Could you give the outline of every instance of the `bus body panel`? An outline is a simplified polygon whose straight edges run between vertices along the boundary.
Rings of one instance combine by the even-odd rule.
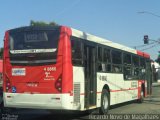
[[[4,57],[5,61],[4,65],[4,80],[8,80],[10,82],[11,86],[12,87],[16,88],[16,90],[15,92],[19,93],[23,93],[27,92],[28,93],[58,93],[58,92],[55,88],[55,81],[59,78],[62,73],[62,52],[64,52],[60,49],[63,44],[61,41],[59,44],[57,58],[57,64],[53,65],[35,66],[37,67],[31,66],[15,66],[17,65],[12,66],[9,57],[9,49],[6,47],[9,46],[9,34],[10,33],[6,32],[5,40],[4,45],[5,43]],[[4,83],[4,91],[6,91],[6,86]],[[12,89],[10,89],[9,92],[12,92]],[[62,37],[61,39],[63,39]],[[23,74],[22,72],[23,70]]]
[[[85,86],[84,88],[85,84],[85,80],[84,71],[84,67],[81,67],[73,66],[73,84],[74,88],[73,95],[73,105],[80,109],[80,110],[84,110],[85,109],[84,105],[85,95]]]
[[[15,66],[13,68],[11,65],[6,68],[7,76],[8,78],[12,78],[12,82],[11,80],[10,82],[12,86],[16,87],[16,93],[34,93],[34,92],[37,93],[58,93],[54,86],[55,82],[59,77],[62,73],[62,69],[61,64],[56,64],[58,65],[50,65],[34,67]],[[22,70],[24,71],[24,75],[15,75],[17,74],[13,71],[16,70]],[[10,92],[12,92],[12,89],[10,89]]]
[[[123,75],[121,74],[105,73],[97,73],[97,85],[98,83],[97,90],[97,107],[100,107],[101,94],[100,94],[104,86],[104,85],[108,85],[110,90],[109,93],[110,91],[110,104],[113,105],[120,103],[126,102],[128,101],[135,100],[139,98],[139,94],[140,92],[139,88],[141,88],[142,81],[134,80],[130,80],[126,81],[123,79]]]
[[[73,105],[72,101],[73,97],[68,94],[35,94],[19,93],[5,93],[3,94],[4,96],[4,101],[5,99],[4,103],[5,107],[12,107],[23,108],[27,108],[44,109],[60,109],[58,110],[64,109],[71,110],[73,109]]]
[[[125,84],[124,89],[126,89],[125,94],[125,101],[130,101],[136,99],[138,99],[138,81],[136,80],[129,80],[124,82],[126,83]]]
[[[3,62],[4,68],[4,73],[3,71],[4,82],[3,86],[4,95],[9,94],[14,94],[17,96],[16,94],[20,94],[22,99],[18,99],[19,103],[23,103],[23,94],[25,94],[24,96],[35,96],[32,94],[34,94],[41,97],[45,94],[54,94],[52,95],[60,94],[55,85],[58,79],[62,80],[62,88],[61,93],[64,94],[69,94],[69,95],[73,94],[73,90],[72,73],[71,54],[70,45],[70,41],[71,30],[67,27],[61,27],[60,31],[60,35],[58,45],[58,51],[56,60],[56,64],[51,65],[35,66],[30,66],[16,65],[12,66],[9,56],[9,48],[8,50],[9,42],[9,32],[8,30],[5,34],[4,49],[4,64]],[[6,90],[6,81],[8,81],[9,82],[11,87],[7,93]],[[8,97],[4,97],[4,101],[8,101],[9,99]],[[9,102],[5,102],[5,106],[8,106]],[[45,104],[45,100],[41,102]],[[36,99],[36,97],[33,97],[33,100]],[[16,107],[16,105],[14,106],[14,102],[13,103],[13,107],[15,107]],[[42,95],[38,95],[39,94],[44,94]],[[13,101],[17,101],[15,100],[17,99],[13,100]],[[23,104],[21,104],[22,106],[23,108]]]

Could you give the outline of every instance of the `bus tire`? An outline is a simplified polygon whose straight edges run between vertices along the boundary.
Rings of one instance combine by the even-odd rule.
[[[142,103],[144,100],[144,92],[142,88],[141,89],[140,98],[138,99],[138,103]]]
[[[110,103],[110,96],[108,90],[104,89],[102,90],[101,99],[101,107],[99,109],[99,113],[102,115],[107,114],[109,109]]]

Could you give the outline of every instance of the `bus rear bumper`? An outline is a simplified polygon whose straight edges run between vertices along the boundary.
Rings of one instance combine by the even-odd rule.
[[[52,109],[59,110],[57,109],[64,110],[73,110],[73,96],[70,96],[70,94],[32,94],[24,93],[26,94],[18,93],[3,93],[4,105],[6,107],[22,108],[26,108],[41,109]]]

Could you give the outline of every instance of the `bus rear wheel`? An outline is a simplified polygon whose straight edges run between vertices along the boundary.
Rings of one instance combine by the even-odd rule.
[[[109,108],[110,104],[110,97],[109,92],[105,89],[102,90],[101,101],[101,107],[99,109],[99,113],[103,115],[108,113]]]

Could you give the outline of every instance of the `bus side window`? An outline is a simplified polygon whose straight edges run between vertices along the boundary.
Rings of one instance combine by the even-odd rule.
[[[132,59],[132,69],[133,67],[132,71],[132,75],[134,78],[135,79],[139,79],[139,57],[138,56],[134,56],[133,54]]]
[[[98,61],[101,62],[102,62],[102,47],[98,47]]]
[[[80,39],[75,37],[71,37],[71,41],[72,53],[72,64],[75,65],[82,65],[82,53],[81,40]]]
[[[97,51],[98,55],[97,53],[98,65],[98,71],[101,72],[103,71],[102,64],[102,47],[98,46],[98,53]]]
[[[108,72],[111,72],[111,60],[110,49],[104,48],[103,57],[103,62],[105,66],[105,70]]]
[[[140,58],[140,68],[139,73],[140,79],[145,79],[146,66],[146,62],[144,58]]]
[[[124,79],[132,79],[132,72],[131,59],[131,54],[124,53],[123,56],[123,67],[124,73],[123,71],[124,75]]]
[[[122,72],[122,53],[118,51],[112,50],[112,71],[118,73]]]
[[[110,73],[111,69],[111,62],[110,53],[110,49],[100,47],[99,45],[98,48],[98,53],[97,57],[98,61],[98,71],[103,72],[108,72],[109,71]]]

